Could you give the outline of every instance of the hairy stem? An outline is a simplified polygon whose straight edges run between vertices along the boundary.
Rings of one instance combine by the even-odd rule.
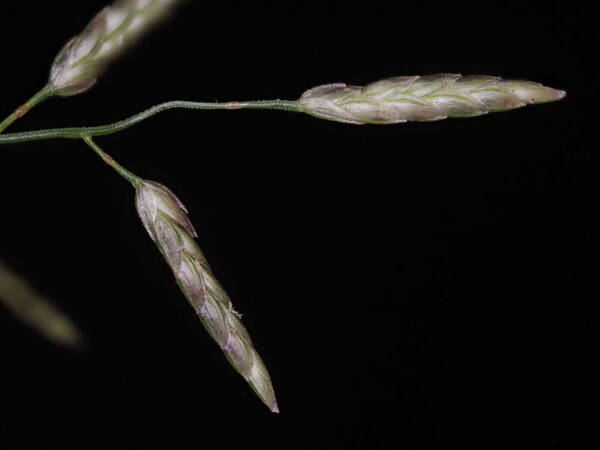
[[[129,171],[115,161],[111,156],[106,153],[94,142],[90,136],[83,136],[82,138],[100,157],[103,161],[109,165],[135,187],[137,187],[143,180],[139,177]]]
[[[101,126],[87,127],[61,128],[15,133],[0,134],[0,144],[12,144],[51,139],[76,139],[113,134],[124,130],[162,112],[173,109],[220,110],[255,109],[280,110],[300,112],[301,108],[298,101],[268,100],[266,101],[232,102],[220,103],[214,103],[182,101],[173,101],[157,105],[124,120],[111,124]]]
[[[55,94],[51,86],[46,86],[38,92],[29,100],[18,108],[10,115],[0,123],[0,134],[13,123],[17,120],[25,115],[35,106]]]

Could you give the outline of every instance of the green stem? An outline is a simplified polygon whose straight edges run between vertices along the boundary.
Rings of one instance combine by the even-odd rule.
[[[257,109],[280,110],[301,112],[301,108],[298,102],[294,101],[274,100],[268,101],[229,102],[225,103],[213,103],[182,101],[174,101],[160,104],[124,120],[112,124],[92,127],[63,128],[40,130],[18,133],[0,134],[0,144],[11,144],[51,139],[80,139],[86,136],[90,137],[108,135],[122,131],[159,113],[172,109],[218,110]]]
[[[100,156],[103,161],[109,165],[135,187],[137,187],[143,180],[139,177],[129,171],[115,161],[111,156],[106,153],[94,142],[90,136],[82,136],[82,139]]]
[[[0,123],[0,134],[14,122],[18,119],[22,117],[30,111],[34,107],[49,97],[53,95],[54,91],[50,86],[46,86],[38,92],[29,100],[17,109],[10,115]]]

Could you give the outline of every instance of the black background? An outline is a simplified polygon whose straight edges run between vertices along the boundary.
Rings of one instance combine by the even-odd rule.
[[[100,441],[112,448],[140,448],[155,443],[167,448],[361,449],[528,448],[597,448],[597,442],[566,425],[581,409],[581,331],[592,343],[598,336],[598,321],[590,308],[585,318],[573,321],[576,310],[594,305],[589,283],[597,262],[591,258],[592,215],[598,204],[591,192],[592,153],[596,145],[598,31],[586,9],[573,2],[509,2],[451,3],[367,2],[352,6],[346,2],[205,2],[195,1],[112,68],[90,92],[72,99],[50,99],[9,131],[113,122],[162,101],[177,99],[218,101],[298,97],[304,89],[338,80],[358,85],[395,75],[453,72],[529,79],[569,91],[565,101],[472,119],[387,126],[350,126],[277,111],[171,111],[124,132],[96,140],[105,150],[138,175],[167,184],[186,204],[199,234],[199,243],[239,311],[272,375],[282,414],[270,414],[209,339],[136,217],[132,189],[79,141],[48,141],[1,148],[0,189],[2,193],[0,257],[64,307],[86,333],[87,349],[77,353],[54,347],[0,308],[0,448],[13,448],[8,441],[41,438],[48,444],[76,442],[82,449]],[[50,2],[4,2],[0,16],[2,48],[0,110],[3,117],[44,84],[53,55],[106,2],[57,0]],[[586,412],[585,421],[595,427],[596,416]]]

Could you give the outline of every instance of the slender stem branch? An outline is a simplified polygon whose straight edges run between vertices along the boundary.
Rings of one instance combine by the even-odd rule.
[[[109,165],[135,187],[141,183],[142,179],[129,171],[115,161],[111,156],[106,153],[94,142],[90,136],[82,136],[82,139],[100,156],[103,161]]]
[[[25,103],[18,108],[10,115],[0,123],[0,134],[14,122],[18,119],[22,117],[30,111],[34,107],[49,97],[53,95],[53,91],[50,86],[46,86],[38,92],[30,99]]]
[[[173,101],[157,105],[122,121],[102,126],[52,129],[31,131],[27,132],[0,134],[0,144],[11,144],[51,139],[80,139],[86,137],[108,135],[122,131],[159,113],[172,109],[217,110],[258,109],[278,110],[302,112],[298,101],[268,100],[264,101],[232,102],[220,103],[193,102],[187,101]]]

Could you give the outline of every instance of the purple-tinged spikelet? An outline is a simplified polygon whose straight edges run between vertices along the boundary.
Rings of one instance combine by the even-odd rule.
[[[146,229],[172,270],[181,289],[199,316],[206,329],[217,343],[233,366],[245,379],[266,405],[274,412],[279,412],[272,384],[267,370],[256,350],[245,327],[240,320],[240,316],[234,309],[228,296],[214,276],[202,252],[195,242],[196,232],[187,215],[187,211],[179,199],[166,187],[158,183],[144,180],[136,188],[136,204],[139,215]]]

